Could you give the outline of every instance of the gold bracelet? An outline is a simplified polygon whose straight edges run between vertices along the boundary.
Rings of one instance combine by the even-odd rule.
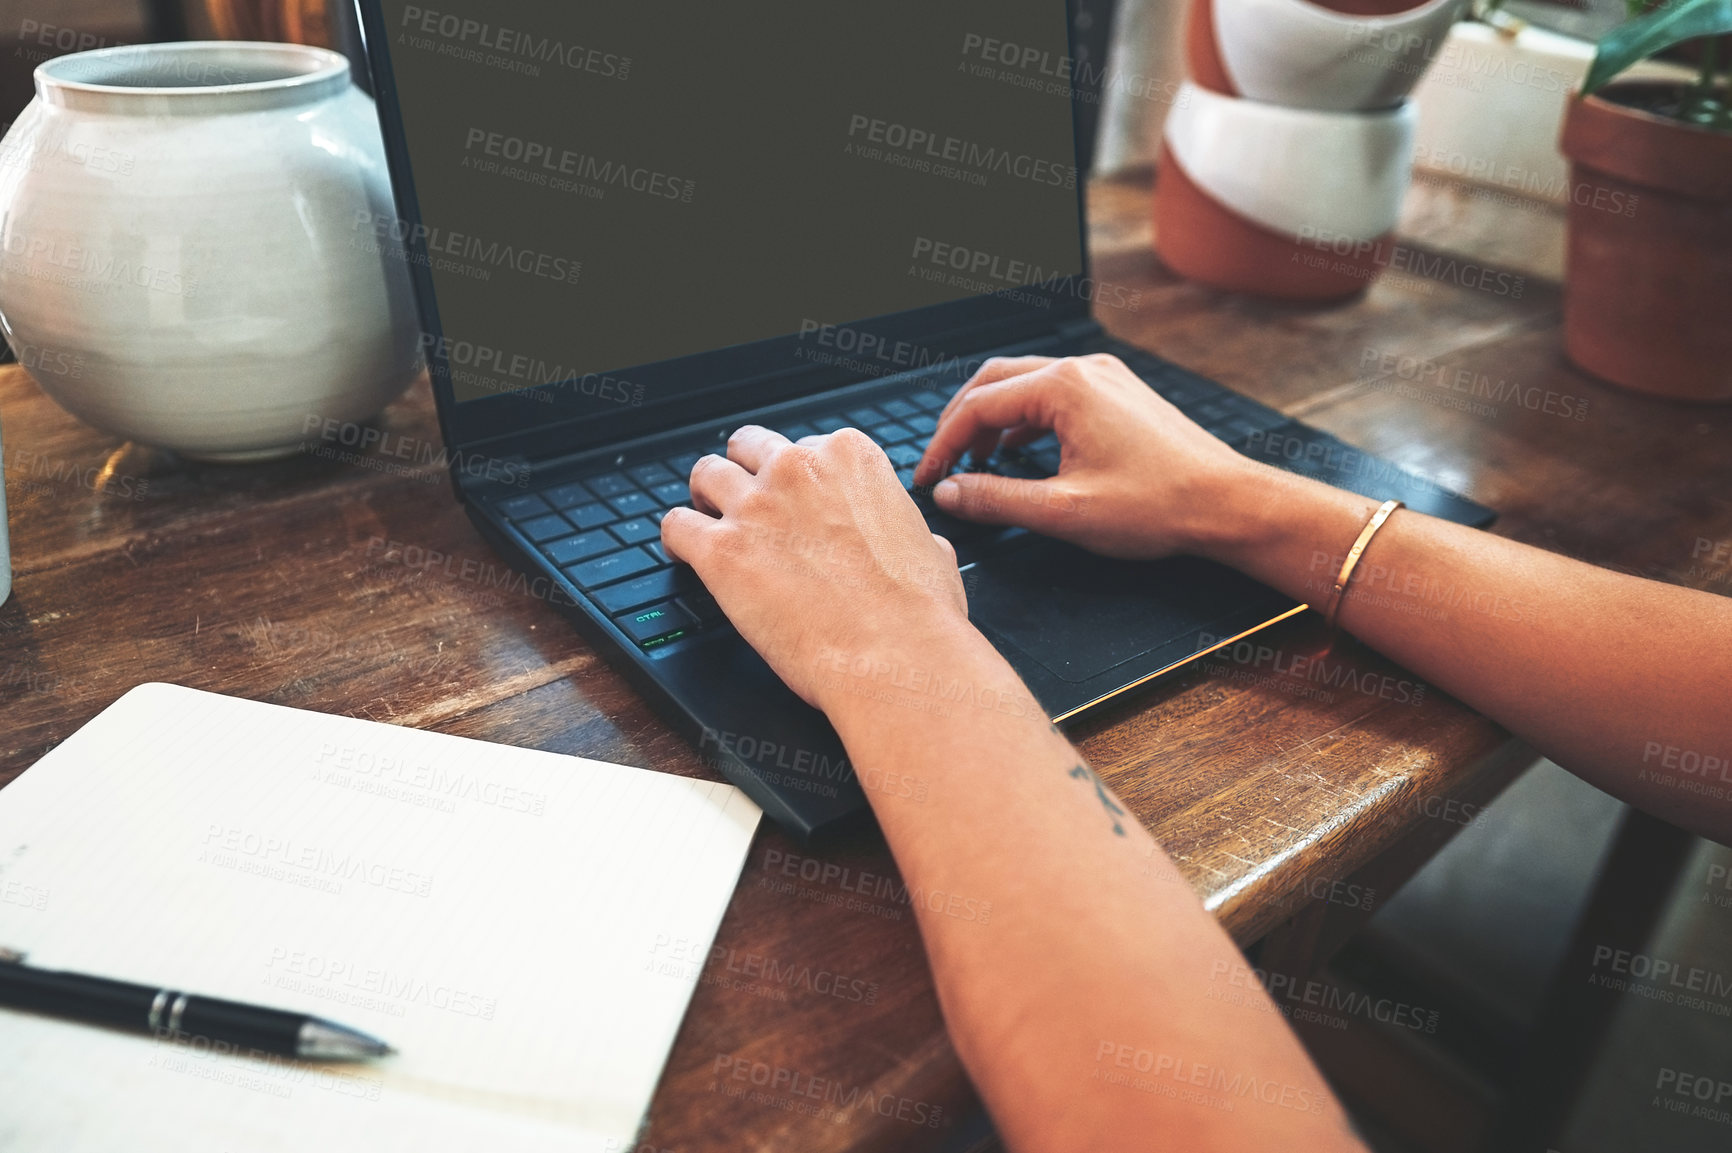
[[[1329,629],[1334,631],[1347,586],[1360,559],[1373,537],[1396,509],[1404,507],[1403,501],[1389,500],[1383,503],[1372,516],[1350,549],[1336,578],[1325,617]]]

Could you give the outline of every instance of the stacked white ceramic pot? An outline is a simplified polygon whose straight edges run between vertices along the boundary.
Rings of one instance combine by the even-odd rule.
[[[1416,115],[1408,95],[1468,4],[1466,0],[1299,0],[1193,0],[1186,47],[1190,77],[1164,127],[1155,196],[1156,252],[1180,275],[1217,287],[1288,299],[1330,300],[1363,291],[1391,260],[1392,236],[1410,177]]]

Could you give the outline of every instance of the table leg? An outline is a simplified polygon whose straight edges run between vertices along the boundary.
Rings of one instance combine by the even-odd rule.
[[[1518,1073],[1507,1092],[1488,1148],[1495,1153],[1542,1153],[1556,1143],[1623,995],[1588,982],[1594,948],[1608,946],[1639,951],[1657,926],[1693,846],[1693,834],[1634,809],[1626,810],[1563,960],[1555,972]]]

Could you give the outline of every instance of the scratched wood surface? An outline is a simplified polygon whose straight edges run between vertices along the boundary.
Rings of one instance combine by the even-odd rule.
[[[435,465],[394,471],[377,455],[344,462],[310,454],[250,468],[197,465],[114,440],[65,415],[18,367],[0,369],[0,408],[16,587],[0,614],[0,783],[8,781],[134,684],[153,680],[699,776],[712,773],[544,601],[496,581],[504,569],[459,513]],[[1102,311],[1112,331],[1474,495],[1504,513],[1495,531],[1652,576],[1724,591],[1732,587],[1732,565],[1698,562],[1697,540],[1732,540],[1732,416],[1619,394],[1572,371],[1559,355],[1558,217],[1427,184],[1415,188],[1405,225],[1414,251],[1484,264],[1521,277],[1521,294],[1475,290],[1437,259],[1433,276],[1381,280],[1363,299],[1331,308],[1276,307],[1180,283],[1149,255],[1146,187],[1130,181],[1095,187],[1092,204],[1098,275],[1141,293],[1134,307]],[[1210,661],[1082,724],[1075,733],[1089,759],[1182,864],[1199,896],[1245,944],[1321,900],[1336,899],[1404,845],[1437,843],[1436,800],[1493,795],[1527,757],[1499,728],[1350,641],[1297,675],[1293,661],[1319,649],[1316,624],[1298,620],[1259,639],[1274,656]],[[767,826],[754,845],[655,1101],[645,1144],[663,1150],[919,1150],[940,1148],[979,1106],[947,1041],[916,928],[882,842],[870,832],[821,854],[836,870],[803,880],[804,852]],[[1579,422],[1507,401],[1470,410],[1455,391],[1406,383],[1404,358],[1588,401]],[[430,395],[419,385],[382,414],[380,428],[438,449]]]

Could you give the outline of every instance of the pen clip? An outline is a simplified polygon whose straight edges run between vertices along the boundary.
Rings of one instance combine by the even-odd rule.
[[[27,953],[4,946],[0,946],[0,963],[21,964],[25,961]]]

